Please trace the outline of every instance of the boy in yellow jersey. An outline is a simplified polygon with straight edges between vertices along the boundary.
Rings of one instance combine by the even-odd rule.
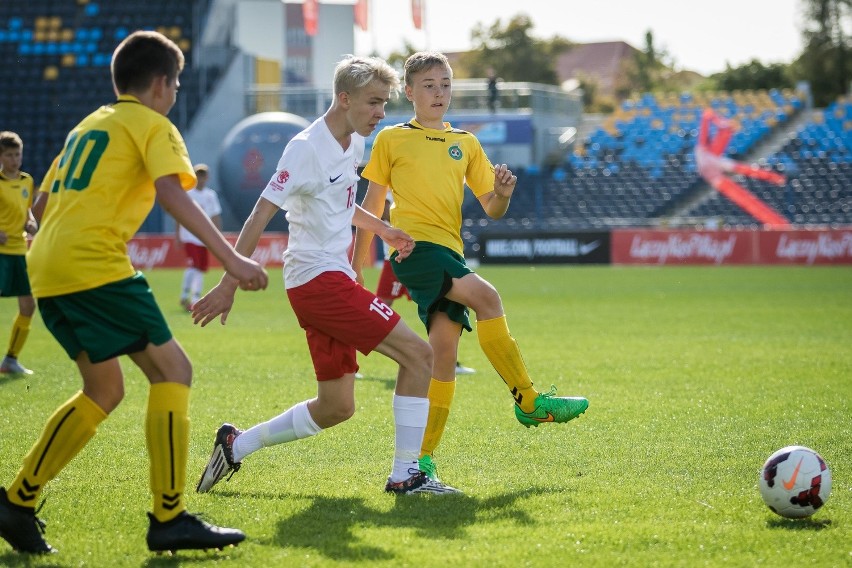
[[[420,469],[437,479],[433,453],[442,436],[455,390],[455,369],[459,339],[463,329],[471,331],[467,308],[476,312],[478,337],[481,348],[513,395],[516,419],[529,428],[543,422],[566,422],[582,414],[589,405],[583,397],[555,397],[555,386],[545,393],[538,392],[534,387],[518,347],[507,326],[501,298],[496,289],[466,265],[460,232],[462,220],[461,209],[466,183],[491,218],[500,218],[506,213],[517,179],[504,163],[493,167],[474,134],[454,128],[444,120],[452,96],[452,71],[446,57],[441,53],[419,52],[409,57],[405,64],[405,95],[413,104],[415,117],[409,122],[384,128],[376,137],[370,159],[362,174],[370,183],[361,207],[375,214],[381,213],[387,187],[392,188],[394,204],[390,211],[391,225],[407,232],[417,241],[414,251],[404,263],[392,263],[395,274],[417,304],[420,318],[426,326],[434,354],[432,379],[429,390],[430,410],[420,458]],[[359,280],[372,235],[358,228],[352,262]]]
[[[19,363],[18,358],[29,333],[31,320],[35,310],[35,302],[31,293],[25,256],[27,251],[26,233],[35,234],[37,226],[31,210],[33,202],[34,186],[33,178],[21,170],[23,151],[23,143],[19,135],[13,132],[0,132],[0,297],[17,297],[19,312],[14,321],[7,353],[0,364],[0,374],[29,374],[33,372]]]
[[[157,200],[176,220],[198,235],[243,289],[258,290],[267,287],[267,274],[257,263],[237,253],[184,191],[197,183],[183,138],[166,116],[174,104],[185,57],[173,42],[157,32],[139,31],[122,40],[112,56],[111,71],[117,101],[90,114],[68,134],[62,152],[49,171],[42,188],[50,188],[44,212],[42,231],[35,237],[27,257],[33,294],[45,325],[78,366],[84,387],[54,412],[7,490],[0,488],[0,534],[16,551],[32,553],[55,552],[42,536],[44,524],[33,511],[43,489],[91,439],[98,426],[123,399],[124,383],[118,356],[128,355],[150,381],[145,427],[153,505],[147,536],[149,550],[218,549],[241,542],[246,536],[239,530],[212,526],[187,512],[184,500],[189,434],[188,406],[192,367],[183,349],[173,337],[143,275],[133,267],[126,246]],[[85,510],[85,496],[81,496],[80,509]]]

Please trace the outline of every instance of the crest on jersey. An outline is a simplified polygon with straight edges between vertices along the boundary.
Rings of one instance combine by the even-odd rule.
[[[461,148],[456,144],[454,144],[449,147],[448,152],[449,156],[453,159],[457,161],[462,159],[463,155]]]

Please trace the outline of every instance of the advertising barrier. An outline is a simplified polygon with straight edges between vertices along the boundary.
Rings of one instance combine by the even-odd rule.
[[[554,234],[550,233],[524,233],[494,233],[482,234],[479,239],[481,263],[510,263],[514,264],[547,263],[605,264],[610,262],[610,232],[578,232]]]
[[[149,234],[138,235],[128,242],[128,252],[135,268],[142,270],[149,270],[153,268],[178,268],[186,266],[186,257],[182,246],[176,246],[174,236],[170,234]],[[282,256],[288,242],[288,234],[280,232],[276,233],[270,232],[262,235],[254,254],[251,257],[264,266],[282,266]],[[222,267],[221,263],[211,253],[210,258],[210,267]],[[238,235],[234,233],[226,233],[225,237],[231,244],[235,243]]]
[[[617,229],[609,232],[525,233],[501,233],[481,234],[479,238],[481,264],[560,264],[683,265],[726,265],[767,264],[814,265],[852,264],[852,228],[843,229],[789,230],[676,230]],[[185,266],[186,260],[182,247],[175,247],[174,235],[168,234],[137,235],[127,245],[134,267],[145,270],[153,268],[179,268]],[[269,232],[263,234],[256,250],[252,257],[264,266],[282,267],[282,256],[287,246],[288,234],[283,232]],[[369,265],[374,264],[378,256],[374,247],[370,247]],[[225,233],[226,239],[233,244],[237,237],[237,233]],[[211,254],[211,267],[222,266]]]
[[[784,230],[719,230],[713,231],[691,230],[625,230],[612,231],[612,264],[649,264],[656,265],[687,264],[691,265],[754,264],[784,264],[807,265],[852,264],[852,229]]]

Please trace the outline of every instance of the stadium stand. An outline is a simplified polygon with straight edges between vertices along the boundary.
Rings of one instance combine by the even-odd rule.
[[[824,110],[816,111],[808,122],[778,151],[768,157],[765,163],[788,176],[788,185],[781,190],[760,181],[737,178],[743,185],[784,215],[796,226],[838,226],[852,224],[852,97],[837,101]],[[757,222],[718,194],[712,194],[708,199],[685,214],[691,216],[723,219],[725,225],[741,228],[757,228]]]
[[[561,166],[542,171],[533,168],[519,174],[519,191],[513,201],[511,216],[497,221],[488,219],[474,200],[468,200],[464,208],[465,222],[463,235],[468,252],[475,254],[478,235],[481,231],[500,232],[521,229],[543,232],[555,230],[590,230],[629,226],[658,226],[677,222],[677,218],[703,219],[721,226],[756,227],[759,223],[719,194],[710,190],[695,168],[694,151],[702,112],[708,106],[735,122],[738,128],[725,154],[736,160],[750,161],[752,150],[806,109],[804,95],[789,89],[689,94],[646,94],[624,102],[619,109],[577,146]],[[788,175],[789,183],[782,190],[765,182],[737,177],[744,185],[798,225],[837,225],[850,223],[850,149],[852,145],[852,104],[846,99],[817,114],[779,151],[759,163]]]
[[[6,87],[0,90],[0,125],[21,135],[25,144],[25,169],[39,180],[63,145],[65,134],[80,120],[99,106],[113,101],[109,69],[112,52],[119,41],[136,29],[158,30],[178,43],[187,56],[187,67],[181,77],[181,97],[170,117],[181,128],[187,126],[200,95],[197,76],[192,67],[193,23],[196,14],[203,14],[209,0],[184,1],[156,0],[124,0],[120,2],[88,0],[27,0],[14,3],[14,9],[6,9],[0,17],[0,57],[7,65]]]

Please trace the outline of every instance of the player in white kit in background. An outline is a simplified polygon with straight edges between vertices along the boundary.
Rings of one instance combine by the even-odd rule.
[[[183,246],[187,259],[187,266],[184,272],[180,298],[180,304],[186,311],[191,311],[191,307],[200,297],[203,287],[203,277],[209,267],[209,252],[202,242],[183,226],[176,222],[175,242],[177,247]],[[210,170],[206,164],[196,164],[194,169],[198,181],[196,187],[188,191],[187,195],[196,202],[211,220],[216,228],[221,231],[222,227],[221,215],[222,211],[220,200],[215,190],[206,186]]]

